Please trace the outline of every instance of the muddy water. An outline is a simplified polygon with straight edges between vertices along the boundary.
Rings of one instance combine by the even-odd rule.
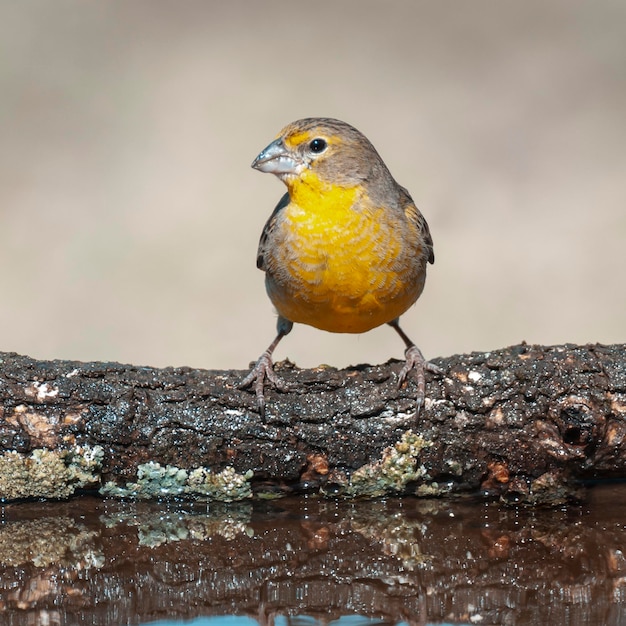
[[[494,503],[406,499],[366,502],[333,502],[305,499],[218,506],[152,503],[125,503],[87,498],[56,504],[13,504],[0,507],[0,625],[142,624],[159,620],[189,620],[199,616],[247,616],[262,624],[282,622],[281,616],[306,616],[326,621],[357,615],[391,624],[465,623],[470,624],[626,624],[626,485],[607,485],[590,490],[584,504],[549,510],[509,509]]]

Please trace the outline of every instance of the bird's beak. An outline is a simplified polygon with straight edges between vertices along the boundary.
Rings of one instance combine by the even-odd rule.
[[[265,173],[272,173],[280,177],[281,175],[298,173],[302,163],[294,157],[294,155],[288,151],[281,139],[277,139],[268,145],[256,158],[252,163],[251,167]]]

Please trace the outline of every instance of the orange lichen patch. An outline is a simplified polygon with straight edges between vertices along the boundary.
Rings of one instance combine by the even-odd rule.
[[[507,535],[501,535],[496,538],[489,550],[489,554],[491,558],[499,559],[507,557],[510,551],[511,545],[511,538]]]
[[[510,479],[510,475],[509,470],[506,464],[502,462],[495,462],[495,461],[488,464],[488,469],[491,475],[496,482],[501,483],[508,483]]]
[[[623,443],[626,436],[626,427],[620,422],[611,421],[607,427],[605,437],[607,445],[611,447],[620,447]]]
[[[58,418],[54,417],[51,418],[47,415],[30,410],[24,405],[20,405],[14,408],[14,413],[5,419],[9,424],[18,425],[28,434],[32,441],[33,445],[40,447],[54,447],[58,441]]]
[[[469,381],[468,374],[466,371],[459,371],[457,370],[455,371],[450,372],[450,375],[461,382],[465,384]]]
[[[499,461],[492,461],[487,465],[488,473],[482,482],[481,487],[484,491],[491,493],[502,493],[502,485],[508,485],[511,479],[509,468],[506,463]]]
[[[325,455],[317,453],[319,454],[311,454],[307,455],[307,466],[301,477],[301,481],[308,481],[317,479],[320,476],[324,476],[328,474],[329,470],[328,461]]]
[[[307,541],[307,545],[310,550],[323,550],[327,549],[329,541],[331,537],[331,530],[326,526],[320,526],[319,524],[304,521],[302,524],[302,528],[309,537]]]
[[[68,412],[63,416],[62,421],[62,425],[74,425],[80,422],[83,418],[82,412]]]
[[[307,459],[311,465],[311,466],[318,474],[325,475],[329,473],[328,461],[325,455],[321,454],[315,454],[313,455],[308,455]]]

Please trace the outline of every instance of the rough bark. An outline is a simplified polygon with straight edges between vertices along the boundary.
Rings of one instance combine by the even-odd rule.
[[[0,498],[65,497],[82,488],[103,488],[110,495],[148,497],[163,495],[232,500],[258,495],[312,492],[333,496],[372,496],[398,494],[438,495],[477,491],[515,501],[556,502],[568,497],[579,480],[626,476],[626,345],[547,346],[521,345],[499,350],[434,360],[444,373],[427,375],[426,404],[418,419],[413,415],[415,387],[412,382],[399,390],[395,387],[400,364],[394,361],[381,365],[301,370],[287,363],[276,369],[290,387],[286,393],[269,390],[266,420],[258,415],[253,394],[236,389],[245,372],[141,367],[117,364],[34,360],[24,356],[0,353]]]

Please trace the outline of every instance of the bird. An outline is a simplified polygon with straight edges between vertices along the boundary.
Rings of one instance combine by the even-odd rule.
[[[426,360],[417,346],[400,327],[399,319],[420,297],[425,284],[427,264],[434,263],[433,240],[427,223],[406,189],[397,183],[377,151],[364,134],[346,122],[326,117],[308,117],[288,124],[254,160],[251,167],[261,172],[274,174],[288,187],[264,226],[257,250],[257,267],[265,273],[266,291],[278,314],[276,336],[239,385],[240,389],[253,388],[259,413],[265,419],[265,390],[267,382],[283,393],[289,388],[274,371],[272,355],[280,341],[291,332],[294,324],[305,324],[334,333],[363,333],[384,324],[391,326],[405,343],[405,361],[398,374],[398,389],[404,384],[410,372],[415,371],[417,387],[415,417],[419,416],[425,397],[425,371],[440,372],[439,368]]]

